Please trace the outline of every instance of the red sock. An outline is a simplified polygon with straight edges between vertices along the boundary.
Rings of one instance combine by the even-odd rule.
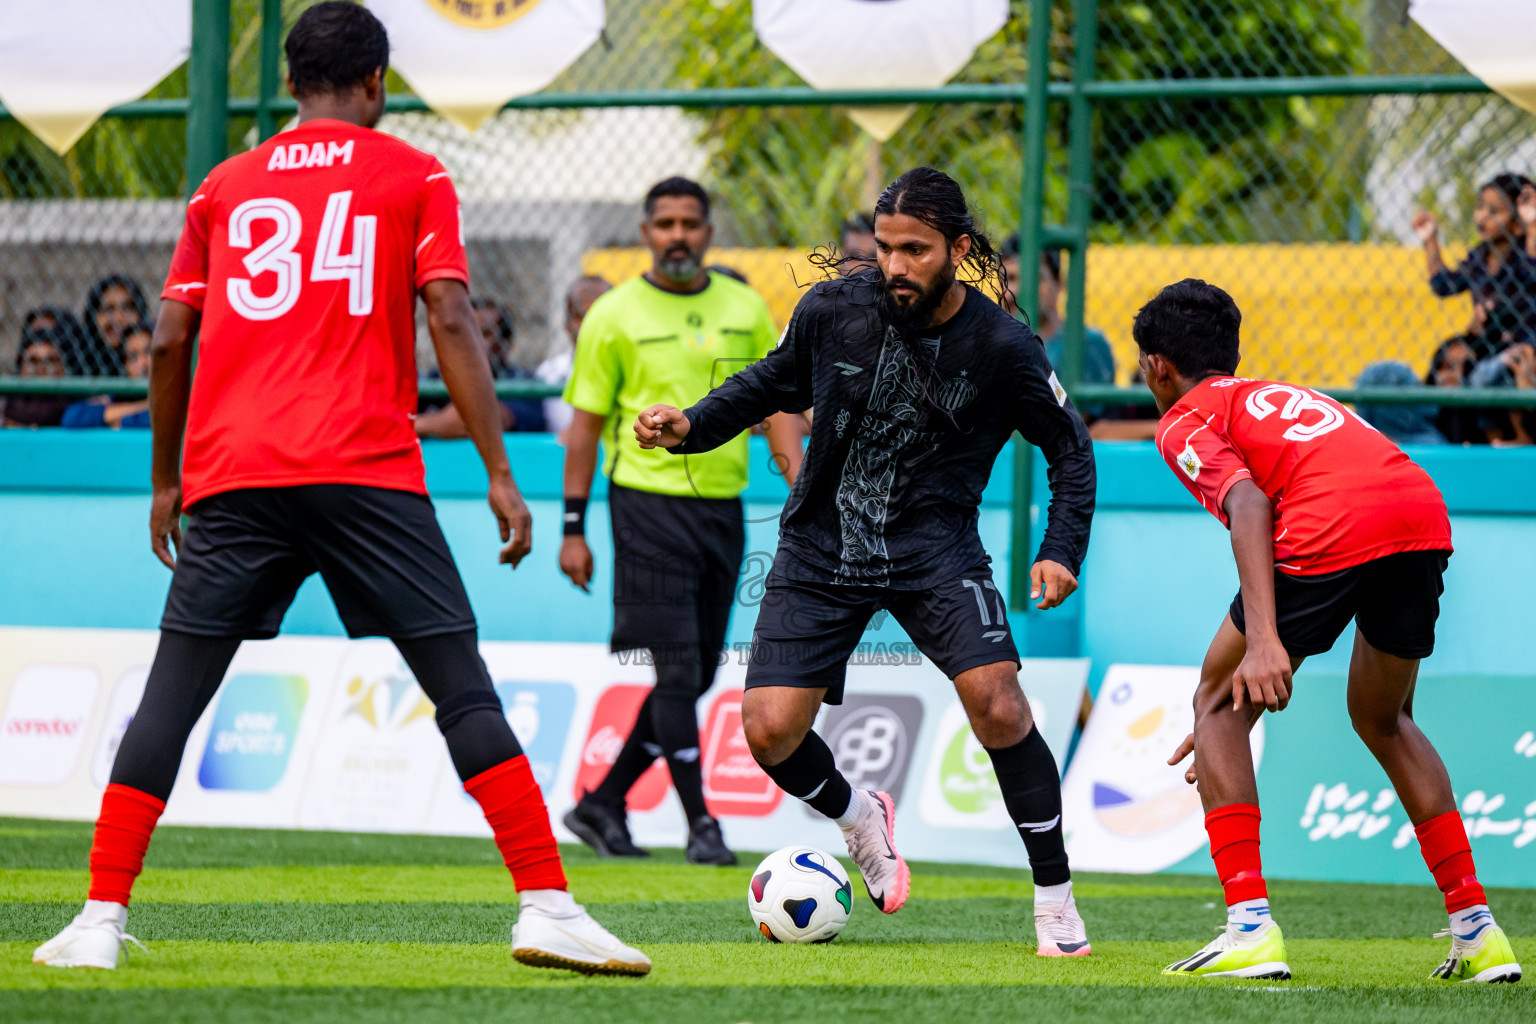
[[[131,889],[142,868],[144,855],[157,822],[165,807],[164,801],[144,792],[119,784],[109,784],[104,792],[89,859],[91,883],[87,899],[115,902],[126,906],[129,902]]]
[[[1267,898],[1267,888],[1262,875],[1259,834],[1260,828],[1260,810],[1255,804],[1231,804],[1210,811],[1204,818],[1213,858],[1228,906],[1247,900]]]
[[[1477,879],[1469,842],[1459,813],[1452,810],[1415,826],[1415,830],[1423,857],[1444,897],[1448,914],[1488,901]]]
[[[526,757],[520,754],[464,782],[465,790],[480,804],[518,892],[534,889],[566,889],[567,885],[545,804]]]

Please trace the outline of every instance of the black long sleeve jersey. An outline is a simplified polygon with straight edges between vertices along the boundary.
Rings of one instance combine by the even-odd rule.
[[[734,374],[687,411],[691,430],[674,454],[707,452],[775,412],[815,411],[806,460],[781,516],[781,538],[773,575],[788,580],[923,589],[989,562],[977,529],[981,496],[999,452],[1015,429],[1047,456],[1052,494],[1047,527],[1037,558],[1057,561],[1077,574],[1086,551],[1095,500],[1096,475],[1092,447],[1084,423],[1060,387],[1035,333],[969,285],[960,311],[921,340],[938,372],[924,373],[899,333],[885,324],[877,309],[879,276],[869,272],[816,284],[800,301],[777,348],[762,360]]]

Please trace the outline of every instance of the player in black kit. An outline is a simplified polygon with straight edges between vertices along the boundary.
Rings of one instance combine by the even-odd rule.
[[[846,663],[874,612],[888,609],[927,656],[953,680],[977,738],[989,753],[1009,812],[1020,830],[1033,871],[1039,955],[1086,955],[1091,949],[1073,900],[1061,824],[1060,783],[1056,763],[1034,724],[1018,679],[1019,659],[977,529],[978,505],[996,457],[1015,429],[1047,456],[1052,493],[1046,534],[1030,574],[1039,608],[1055,607],[1075,590],[1094,508],[1095,470],[1087,429],[1056,380],[1037,335],[956,274],[964,266],[976,280],[1000,280],[998,256],[974,222],[958,184],[940,171],[918,167],[887,187],[875,208],[878,267],[819,283],[801,300],[778,347],[764,359],[734,375],[687,411],[653,405],[634,426],[639,444],[684,454],[708,451],[772,414],[816,408],[809,450],[783,513],[779,548],[755,629],[743,707],[745,735],[757,761],[780,787],[839,823],[876,906],[893,914],[909,895],[910,873],[893,846],[894,804],[886,793],[852,790],[824,741],[811,728],[821,703],[841,704]]]

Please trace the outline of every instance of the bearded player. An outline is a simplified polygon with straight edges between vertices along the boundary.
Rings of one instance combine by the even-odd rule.
[[[360,4],[327,1],[306,9],[286,41],[290,88],[298,101],[298,127],[215,167],[190,201],[155,334],[150,384],[153,437],[152,547],[174,571],[157,651],[140,705],[119,747],[95,829],[86,908],[58,936],[36,949],[33,960],[55,966],[115,968],[125,933],[127,907],[151,834],[171,792],[190,731],[214,694],[243,639],[273,637],[302,580],[319,571],[350,636],[389,636],[432,702],[455,769],[484,813],[521,897],[512,955],[525,964],[608,974],[647,974],[650,960],[603,930],[570,896],[540,790],[503,713],[477,646],[476,619],[426,493],[423,462],[411,423],[417,400],[413,309],[420,292],[445,383],[489,474],[489,501],[506,543],[500,560],[515,566],[530,551],[530,516],[512,478],[501,437],[495,396],[469,297],[458,200],[439,161],[373,129],[383,112],[388,43],[383,25]],[[178,524],[184,504],[192,522],[183,541]],[[202,328],[194,381],[191,342]]]
[[[838,823],[874,902],[885,914],[898,911],[908,896],[911,874],[894,847],[895,804],[886,793],[853,790],[812,725],[821,704],[842,702],[846,663],[875,611],[888,609],[922,650],[953,682],[977,738],[986,749],[1033,868],[1038,952],[1048,956],[1087,955],[1091,950],[1074,902],[1062,829],[1057,762],[1035,726],[1018,679],[1019,662],[1004,606],[977,531],[979,501],[997,455],[1016,429],[1049,460],[1052,495],[1044,541],[1029,574],[1040,609],[1057,606],[1076,589],[1094,504],[1095,467],[1086,429],[1050,370],[1038,337],[975,287],[956,278],[960,265],[997,282],[999,258],[973,221],[958,184],[938,170],[919,168],[901,175],[879,198],[874,223],[878,266],[818,284],[801,300],[777,349],[730,378],[686,411],[655,405],[641,414],[634,429],[642,447],[661,446],[681,455],[709,451],[772,414],[816,408],[810,446],[783,514],[778,552],[757,619],[742,711],[745,736],[758,763],[779,787]]]
[[[1178,763],[1193,749],[1192,781],[1198,781],[1215,866],[1228,903],[1227,924],[1219,938],[1162,973],[1190,977],[1290,978],[1282,932],[1271,916],[1260,858],[1260,813],[1248,732],[1261,712],[1283,710],[1292,692],[1293,674],[1307,657],[1328,651],[1353,619],[1356,629],[1346,699],[1353,727],[1385,771],[1414,826],[1422,855],[1446,901],[1451,952],[1432,977],[1475,982],[1519,981],[1521,969],[1486,903],[1445,766],[1412,717],[1419,661],[1433,653],[1442,579],[1453,546],[1446,504],[1429,476],[1389,440],[1333,399],[1293,385],[1238,378],[1240,311],[1226,291],[1192,278],[1167,287],[1139,311],[1133,329],[1145,378],[1162,414],[1155,443],[1182,483],[1230,532],[1241,588],[1207,653],[1195,697],[1195,731],[1169,763]]]

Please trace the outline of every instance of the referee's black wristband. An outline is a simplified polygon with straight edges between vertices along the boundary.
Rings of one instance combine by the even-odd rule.
[[[563,536],[584,536],[585,517],[589,499],[584,497],[568,497],[564,498]]]

